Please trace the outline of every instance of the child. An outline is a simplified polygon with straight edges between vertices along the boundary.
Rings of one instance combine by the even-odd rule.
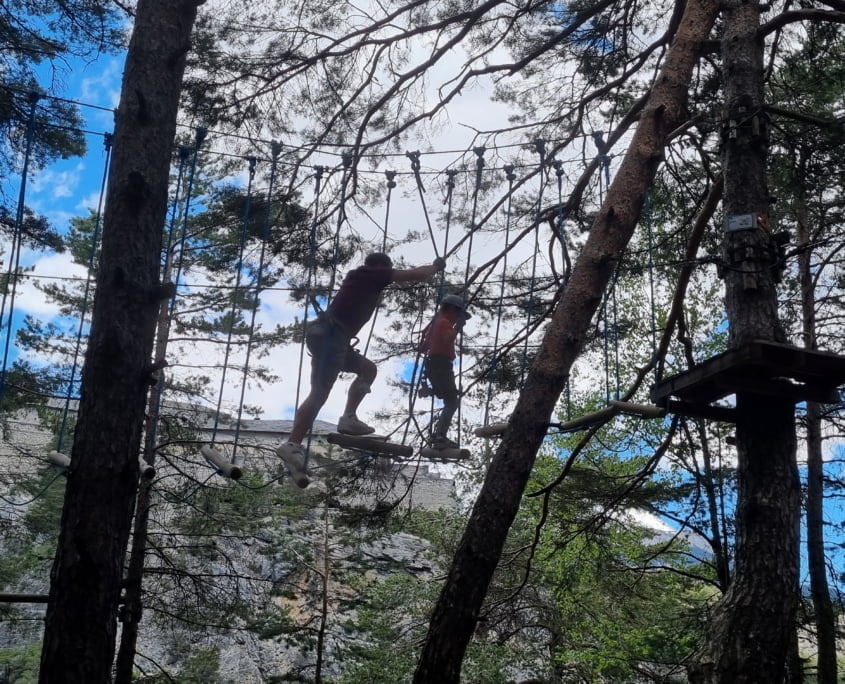
[[[444,404],[436,424],[430,444],[433,449],[443,449],[458,448],[460,444],[446,437],[459,400],[452,363],[456,357],[455,341],[465,322],[469,318],[463,298],[450,293],[443,298],[439,309],[423,338],[421,350],[425,355],[425,371],[435,395],[443,400]]]

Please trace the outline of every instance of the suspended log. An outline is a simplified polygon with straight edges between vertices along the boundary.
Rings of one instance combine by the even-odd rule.
[[[428,447],[423,447],[420,451],[420,456],[424,459],[434,461],[450,461],[465,460],[471,458],[471,452],[467,449],[458,448],[436,449]]]
[[[643,404],[633,403],[616,400],[610,400],[609,405],[617,408],[620,412],[628,414],[637,415],[647,418],[657,418],[665,416],[667,412],[665,408],[649,404]]]
[[[148,463],[143,457],[139,457],[139,466],[140,470],[139,473],[141,478],[149,480],[154,479],[156,471],[154,466]]]
[[[549,427],[555,427],[562,432],[568,432],[588,427],[596,423],[606,421],[618,413],[619,409],[615,406],[611,405],[599,410],[585,414],[574,419],[560,423],[552,423]]]
[[[218,473],[233,480],[239,479],[243,474],[240,467],[228,461],[224,455],[209,445],[203,445],[200,450],[205,459],[216,469]]]
[[[374,454],[401,457],[409,457],[413,455],[413,448],[402,444],[393,443],[384,438],[371,435],[363,436],[340,434],[342,433],[329,433],[327,436],[327,441],[332,444],[347,448]]]
[[[666,409],[658,406],[647,404],[641,404],[616,400],[610,400],[607,407],[598,410],[561,423],[551,423],[549,427],[554,427],[563,432],[574,431],[608,419],[621,412],[627,414],[636,415],[646,418],[656,418],[666,416]],[[502,435],[510,423],[504,422],[502,423],[494,423],[476,428],[473,433],[479,437],[492,437]]]
[[[498,423],[493,423],[475,428],[474,431],[475,436],[486,438],[491,437],[499,436],[503,434],[507,428],[509,424],[508,422],[502,422]]]
[[[56,451],[50,451],[48,454],[48,459],[55,465],[67,469],[70,465],[70,457],[60,452]]]
[[[0,603],[48,603],[48,594],[16,594],[4,593],[0,595]]]

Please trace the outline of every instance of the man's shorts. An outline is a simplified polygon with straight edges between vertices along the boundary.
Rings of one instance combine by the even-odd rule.
[[[307,325],[305,336],[306,345],[312,357],[311,362],[311,382],[312,388],[318,386],[329,389],[333,386],[340,372],[351,372],[357,374],[363,370],[367,362],[364,356],[351,347],[349,336],[338,326],[323,318],[319,318]]]

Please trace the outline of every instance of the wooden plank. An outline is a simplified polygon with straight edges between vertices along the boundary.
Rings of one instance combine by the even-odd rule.
[[[395,443],[388,441],[384,438],[374,437],[372,435],[364,436],[347,435],[339,433],[329,433],[326,438],[328,442],[345,448],[353,449],[370,453],[393,456],[408,457],[413,455],[413,447]]]
[[[436,449],[429,447],[423,447],[420,451],[420,456],[424,459],[434,461],[450,461],[465,460],[471,458],[471,452],[467,449],[458,448]]]

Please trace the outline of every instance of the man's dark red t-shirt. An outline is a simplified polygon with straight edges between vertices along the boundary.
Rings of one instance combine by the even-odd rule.
[[[393,269],[389,268],[364,265],[353,270],[347,274],[334,298],[326,311],[343,329],[350,337],[355,336],[373,314],[377,306],[381,292],[393,281]]]

